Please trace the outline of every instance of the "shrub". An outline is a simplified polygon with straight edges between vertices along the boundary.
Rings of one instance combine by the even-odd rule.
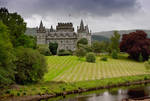
[[[86,54],[86,50],[84,48],[80,48],[76,50],[76,56],[78,56],[80,58],[85,56]]]
[[[94,53],[91,52],[87,54],[86,57],[86,61],[89,62],[95,62],[96,58]]]
[[[68,50],[62,50],[64,49],[60,50],[59,49],[58,56],[63,56],[72,55],[72,53]]]
[[[107,57],[103,57],[99,60],[106,61],[107,61]]]
[[[143,61],[143,57],[141,53],[139,56],[139,62],[142,62]]]
[[[145,62],[145,66],[146,70],[150,70],[150,58],[149,60]]]
[[[116,50],[113,50],[111,55],[112,55],[113,60],[114,59],[118,59],[118,54]]]
[[[51,56],[52,54],[48,48],[44,47],[38,47],[38,51],[43,55],[47,56]]]
[[[16,65],[16,72],[17,72],[15,76],[15,78],[16,82],[20,84],[24,84],[31,83],[39,81],[43,77],[45,72],[47,71],[47,67],[45,57],[38,52],[38,51],[28,48],[26,48],[20,47],[16,49],[16,58],[17,56]]]

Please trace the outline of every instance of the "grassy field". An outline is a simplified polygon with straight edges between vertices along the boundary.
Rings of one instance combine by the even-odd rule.
[[[96,80],[105,78],[109,78],[125,76],[140,75],[145,74],[147,73],[144,66],[144,63],[142,63],[127,59],[127,55],[123,56],[119,59],[116,59],[108,58],[108,61],[102,61],[101,62],[100,57],[97,57],[96,63],[90,63],[86,62],[84,58],[83,58],[79,60],[78,57],[74,56],[51,56],[47,57],[48,67],[49,67],[48,72],[45,76],[44,79],[46,81],[59,81],[72,82],[83,81],[92,80]]]

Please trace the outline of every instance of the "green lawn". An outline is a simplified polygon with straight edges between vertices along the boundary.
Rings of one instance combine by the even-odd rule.
[[[147,74],[146,69],[145,71],[144,63],[142,63],[127,59],[127,56],[125,55],[121,57],[123,58],[117,59],[108,58],[108,61],[100,61],[100,57],[97,57],[96,63],[89,63],[84,60],[86,59],[83,59],[79,60],[78,57],[74,56],[50,56],[45,58],[47,58],[48,66],[48,74],[47,72],[44,78],[45,81],[59,81],[72,82],[81,81],[92,80],[96,80],[106,78],[111,78],[116,77],[127,76],[138,75]]]

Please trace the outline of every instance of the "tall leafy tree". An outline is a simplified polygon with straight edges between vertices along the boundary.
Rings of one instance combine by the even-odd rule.
[[[14,64],[15,58],[13,54],[12,55],[13,51],[13,47],[10,40],[9,39],[9,34],[6,26],[0,21],[0,86],[7,84],[9,84],[13,82],[14,80],[14,74],[15,72],[14,73],[15,66]]]
[[[56,55],[57,53],[58,43],[55,42],[55,43],[50,42],[49,45],[49,49],[53,55]]]
[[[120,33],[119,35],[118,31],[114,31],[114,33],[112,37],[111,38],[110,49],[111,47],[111,52],[115,50],[117,53],[120,52],[119,46],[120,42],[119,43],[120,39]]]
[[[80,44],[85,45],[89,44],[88,43],[88,40],[86,38],[82,38],[78,40],[77,45],[78,49],[80,46]]]
[[[0,20],[7,26],[9,31],[10,31],[10,35],[11,41],[14,47],[15,46],[16,48],[17,44],[18,42],[19,44],[18,40],[15,39],[17,39],[23,34],[25,33],[26,29],[26,22],[25,24],[24,20],[19,14],[15,13],[9,13],[9,11],[5,8],[0,8]]]
[[[148,38],[146,33],[143,31],[137,30],[139,31],[128,33],[130,34],[124,34],[122,38],[122,40],[120,44],[120,50],[123,52],[127,52],[130,56],[132,58],[136,60],[139,60],[140,57],[144,58],[141,60],[148,60],[148,59],[150,55],[150,38]]]

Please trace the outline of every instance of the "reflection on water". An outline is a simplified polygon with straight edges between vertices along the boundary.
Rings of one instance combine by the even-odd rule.
[[[140,86],[132,88],[128,87],[130,88],[118,88],[106,90],[102,92],[101,91],[99,92],[91,92],[91,94],[85,94],[75,95],[69,96],[71,95],[64,97],[66,98],[60,97],[53,99],[49,99],[45,101],[122,101],[123,99],[130,98],[136,98],[150,96],[150,85],[145,85],[147,86]]]

